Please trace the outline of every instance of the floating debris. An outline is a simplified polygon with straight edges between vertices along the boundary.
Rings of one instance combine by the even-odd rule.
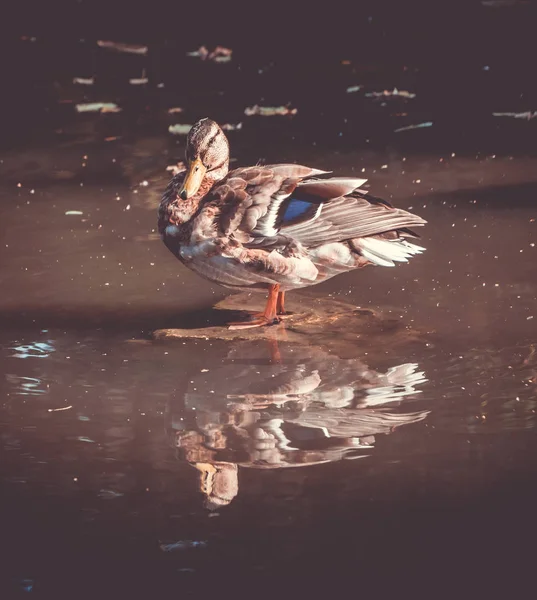
[[[96,44],[100,47],[112,50],[119,52],[135,54],[146,55],[148,51],[148,46],[129,44],[115,42],[98,40]]]
[[[241,130],[244,123],[240,122],[236,124],[230,124],[228,123],[221,125],[221,129],[225,131],[232,131]]]
[[[181,540],[176,542],[170,543],[160,543],[159,547],[163,552],[167,552],[180,551],[189,549],[194,548],[203,548],[207,546],[207,541],[201,541]]]
[[[167,110],[168,114],[175,114],[184,112],[184,109],[180,107],[172,107]]]
[[[122,136],[111,136],[104,138],[104,140],[105,142],[109,142],[121,139]]]
[[[493,113],[493,116],[498,117],[509,117],[519,119],[523,119],[530,120],[537,117],[537,111],[526,111],[518,113],[514,112],[509,112]]]
[[[201,46],[198,50],[187,52],[187,56],[200,58],[205,61],[209,54],[208,50],[205,46]]]
[[[133,78],[129,79],[129,84],[134,85],[143,85],[147,84],[149,80],[146,76],[139,78]]]
[[[170,133],[174,135],[187,135],[190,130],[193,126],[190,124],[173,124],[168,127],[169,134]]]
[[[510,7],[515,6],[526,5],[530,3],[525,0],[482,0],[481,3],[484,6],[495,8]]]
[[[419,129],[433,126],[433,122],[422,122],[422,123],[410,125],[396,129],[395,128],[394,132],[398,132],[416,129]]]
[[[366,97],[377,98],[395,97],[399,97],[409,99],[415,98],[417,94],[402,90],[398,90],[396,87],[392,90],[385,90],[381,92],[370,92],[365,94]]]
[[[264,106],[254,105],[254,106],[246,108],[244,112],[245,116],[252,116],[256,115],[261,116],[279,116],[296,115],[298,111],[297,112],[297,108],[291,109],[285,106],[273,107],[268,107]]]
[[[68,410],[73,408],[72,404],[71,406],[70,404],[69,406],[57,408],[54,409],[50,408],[49,407],[48,412],[55,412]]]
[[[181,172],[186,170],[186,166],[185,166],[184,162],[180,161],[174,165],[170,165],[166,167],[166,171],[167,171],[171,172],[173,176],[174,176]]]
[[[76,107],[77,112],[93,112],[112,113],[119,112],[122,110],[114,103],[93,102],[95,103],[91,103],[77,104]]]
[[[201,46],[198,50],[187,52],[187,56],[199,58],[202,60],[208,60],[216,62],[227,62],[231,61],[232,53],[231,49],[220,46],[217,46],[211,53],[205,46]]]
[[[361,90],[363,86],[357,85],[353,86],[351,86],[347,88],[346,92],[349,93],[353,93],[357,92]]]
[[[86,85],[93,85],[95,81],[95,77],[87,78],[78,77],[74,77],[73,80],[73,84]]]
[[[67,216],[76,215],[81,215],[85,214],[81,211],[75,210],[69,210],[65,212],[66,217]]]
[[[107,500],[111,500],[124,496],[124,494],[111,489],[101,489],[98,495],[100,499]]]

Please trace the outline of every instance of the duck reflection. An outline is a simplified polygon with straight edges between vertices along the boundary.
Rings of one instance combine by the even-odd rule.
[[[238,493],[239,487],[238,467],[264,469],[297,467],[368,456],[377,436],[393,432],[397,427],[424,420],[430,411],[406,411],[402,403],[419,393],[418,386],[427,380],[415,363],[400,364],[383,372],[375,371],[358,359],[342,359],[319,348],[282,344],[277,347],[246,342],[234,345],[220,367],[210,370],[204,369],[191,380],[185,395],[185,411],[171,417],[176,444],[184,458],[198,470],[200,490],[206,498],[206,507],[212,510],[229,504]]]

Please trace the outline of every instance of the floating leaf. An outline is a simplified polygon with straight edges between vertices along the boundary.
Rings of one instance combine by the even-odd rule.
[[[88,78],[77,77],[73,78],[73,84],[86,85],[93,85],[95,81],[95,77]]]
[[[242,122],[240,122],[236,124],[230,124],[228,123],[221,125],[221,129],[225,131],[230,131],[241,130],[243,125]]]
[[[256,115],[261,116],[279,116],[296,115],[298,111],[296,108],[292,109],[286,106],[281,106],[275,107],[255,105],[251,107],[247,107],[243,113],[247,116],[252,116]]]
[[[369,92],[365,94],[366,97],[377,98],[399,97],[409,99],[415,98],[417,94],[402,90],[398,90],[396,87],[392,90],[384,90],[380,92],[372,91],[374,92]]]
[[[77,112],[81,113],[82,112],[119,112],[122,110],[114,103],[93,102],[95,103],[89,103],[77,104],[76,107]]]
[[[523,112],[518,113],[514,112],[509,112],[493,113],[493,116],[498,117],[509,117],[519,119],[523,119],[530,120],[537,117],[537,111],[531,112],[533,111],[527,111]]]
[[[394,132],[398,132],[416,129],[424,128],[433,126],[433,122],[421,122],[423,123],[414,124],[399,128],[394,130]]]
[[[112,50],[119,52],[143,55],[147,54],[148,50],[148,46],[121,43],[109,41],[104,41],[100,40],[96,44],[100,47]]]
[[[170,133],[174,135],[187,135],[190,130],[193,126],[190,124],[173,124],[168,127],[169,134]]]
[[[230,61],[232,56],[232,50],[226,47],[218,46],[211,52],[204,46],[202,46],[195,51],[187,52],[187,56],[199,58],[202,60],[208,60],[221,63]]]
[[[181,551],[193,548],[203,548],[207,546],[207,542],[205,541],[180,540],[172,543],[163,543],[159,544],[160,549],[165,552]]]

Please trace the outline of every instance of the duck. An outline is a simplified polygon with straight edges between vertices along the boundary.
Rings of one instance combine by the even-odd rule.
[[[203,118],[194,124],[187,135],[184,170],[175,174],[165,190],[158,211],[158,231],[165,245],[178,260],[203,278],[235,291],[258,291],[268,293],[264,311],[249,315],[248,320],[227,324],[234,329],[266,326],[279,323],[285,315],[285,292],[319,284],[339,274],[371,265],[391,267],[423,252],[424,248],[412,241],[419,237],[412,228],[425,225],[425,220],[361,189],[367,180],[350,177],[333,176],[331,172],[292,163],[247,166],[229,170],[230,154],[228,139],[219,125],[209,118]]]

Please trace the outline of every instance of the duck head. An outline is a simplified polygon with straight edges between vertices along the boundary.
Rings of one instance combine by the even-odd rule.
[[[210,187],[227,176],[229,165],[229,146],[227,138],[217,123],[205,117],[194,124],[188,134],[185,155],[187,167],[187,173],[179,195],[181,199],[186,200],[193,197],[204,183],[209,183]]]

